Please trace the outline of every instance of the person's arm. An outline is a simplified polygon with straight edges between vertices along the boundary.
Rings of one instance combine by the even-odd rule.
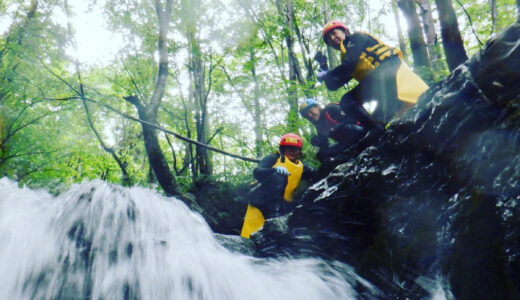
[[[324,81],[327,88],[328,89],[334,91],[338,89],[348,82],[350,78],[346,79],[334,74],[330,71],[321,71],[318,75],[318,80],[323,81]],[[334,70],[340,67],[341,67],[341,65],[337,67]]]
[[[312,136],[311,139],[311,144],[321,149],[327,149],[329,145],[328,137],[329,133],[329,132],[324,133],[322,132],[318,132],[318,135]]]
[[[304,166],[304,167],[302,175],[302,179],[305,180],[312,180],[316,177],[318,172],[317,171],[316,169],[309,167],[305,165]]]
[[[318,51],[315,55],[313,59],[319,63],[319,67],[318,70],[321,71],[328,71],[329,69],[326,56],[320,51]]]
[[[340,123],[346,119],[346,115],[345,114],[339,105],[335,103],[329,103],[324,109],[325,112],[328,113],[328,114],[332,120],[337,122]]]
[[[333,69],[328,72],[324,79],[328,89],[331,90],[336,90],[342,86],[350,80],[361,55],[363,51],[372,40],[369,36],[361,33],[354,33],[347,38],[343,43],[344,46],[347,52],[342,61],[340,65]]]
[[[347,117],[345,113],[338,104],[333,103],[329,103],[323,110],[324,118],[328,119],[330,123],[331,122],[335,123],[336,125],[328,130],[327,132],[322,132],[323,135],[330,136],[342,125],[340,124],[347,122]]]
[[[264,180],[275,172],[275,171],[272,167],[276,162],[278,155],[276,154],[271,154],[266,156],[258,163],[257,167],[253,170],[253,174],[254,178],[260,182],[264,181]]]

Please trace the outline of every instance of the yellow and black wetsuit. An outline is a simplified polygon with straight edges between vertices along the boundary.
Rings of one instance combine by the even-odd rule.
[[[349,94],[347,98],[354,100],[360,105],[368,101],[374,100],[378,101],[378,107],[374,113],[374,118],[384,122],[388,122],[404,103],[416,104],[418,97],[429,88],[407,65],[402,59],[400,50],[390,47],[371,35],[366,33],[357,32],[347,36],[340,46],[341,58],[341,65],[329,71],[324,81],[329,89],[336,90],[352,79],[356,79],[359,83]],[[340,104],[343,109],[345,105]]]
[[[241,232],[242,237],[249,238],[251,234],[262,228],[266,218],[272,217],[279,213],[286,213],[290,208],[289,204],[293,199],[294,192],[302,179],[307,179],[313,176],[314,170],[303,165],[302,161],[293,162],[288,159],[284,159],[278,154],[272,154],[263,158],[253,172],[254,178],[260,182],[251,194],[250,204],[248,205]],[[283,166],[289,171],[290,175],[288,176],[277,174],[273,168],[277,166]]]

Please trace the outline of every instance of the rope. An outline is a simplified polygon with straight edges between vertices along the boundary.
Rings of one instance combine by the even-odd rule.
[[[126,118],[152,127],[156,129],[166,133],[174,136],[177,138],[186,142],[194,144],[224,155],[250,162],[258,163],[261,160],[242,156],[235,154],[230,153],[220,149],[193,140],[183,136],[177,133],[167,129],[159,125],[142,120],[119,111],[116,109],[108,105],[103,103],[99,103],[98,101],[84,97],[66,97],[68,98],[50,99],[46,99],[49,100],[62,101],[75,100],[79,100],[83,99],[85,100],[104,107],[112,111],[117,114]]]

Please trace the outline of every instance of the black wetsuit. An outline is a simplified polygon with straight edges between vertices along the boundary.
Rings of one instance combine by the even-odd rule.
[[[324,159],[335,156],[350,147],[356,144],[367,132],[365,125],[355,114],[343,112],[339,105],[334,103],[330,103],[323,108],[320,113],[320,117],[318,121],[314,122],[318,135],[311,140],[312,144],[320,148],[317,154],[318,159],[323,162]],[[338,143],[329,146],[328,140],[329,137]]]
[[[273,167],[280,155],[281,154],[276,153],[265,156],[253,171],[254,178],[260,183],[252,188],[250,195],[250,204],[260,209],[266,219],[276,216],[284,214],[292,210],[294,206],[294,201],[290,202],[284,200],[284,192],[288,181],[287,176],[277,173]],[[301,180],[311,179],[316,175],[316,171],[313,169],[304,165]]]

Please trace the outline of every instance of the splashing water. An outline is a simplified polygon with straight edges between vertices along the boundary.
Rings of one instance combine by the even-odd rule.
[[[224,299],[353,299],[357,296],[344,272],[322,260],[313,258],[301,259],[261,259],[230,251],[219,244],[210,229],[201,216],[191,211],[180,201],[162,196],[153,191],[141,188],[125,188],[97,181],[76,185],[55,198],[47,192],[19,188],[16,183],[6,179],[0,179],[0,281],[3,287],[0,291],[0,299]]]

